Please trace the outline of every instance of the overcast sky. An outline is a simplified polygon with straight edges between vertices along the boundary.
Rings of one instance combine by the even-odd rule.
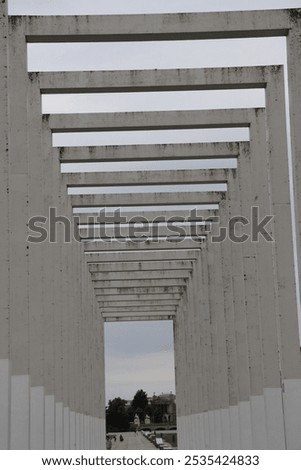
[[[182,68],[285,64],[286,47],[284,38],[252,39],[217,41],[203,41],[96,44],[30,44],[28,52],[29,60],[29,70],[45,71],[50,70],[109,70],[155,68]],[[175,391],[174,376],[172,322],[136,322],[132,323],[107,323],[106,328],[106,400],[117,396],[130,400],[138,388],[144,388],[148,394]],[[118,14],[192,12],[286,8],[301,7],[301,0],[126,0],[9,0],[10,14],[64,15],[83,14]],[[127,111],[171,109],[199,109],[222,108],[264,105],[260,91],[241,90],[233,94],[217,92],[177,95],[157,93],[153,96],[142,94],[133,94],[77,96],[46,96],[43,100],[44,113]],[[86,133],[81,135],[56,134],[54,145],[103,145],[107,143],[128,143],[145,142],[146,134],[130,135]],[[199,132],[177,133],[176,138],[171,132],[148,134],[149,143],[181,141],[202,141],[235,140],[241,130],[222,132],[219,137],[213,129],[212,135]],[[103,167],[102,171],[111,169]]]
[[[126,399],[132,399],[136,391],[140,388],[144,389],[150,395],[166,392],[175,391],[174,374],[173,331],[171,321],[164,321],[140,322],[121,323],[106,323],[105,327],[106,339],[105,344],[106,366],[106,376],[107,380],[106,389],[107,400],[119,395]]]
[[[10,14],[35,14],[52,15],[50,14],[63,15],[94,14],[125,14],[148,13],[158,13],[215,11],[236,10],[270,9],[285,8],[291,8],[300,6],[300,1],[296,0],[80,0],[9,0]]]

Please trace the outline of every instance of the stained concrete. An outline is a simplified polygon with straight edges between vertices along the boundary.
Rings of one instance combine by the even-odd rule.
[[[105,446],[104,411],[104,321],[174,319],[179,448],[198,449],[300,448],[301,417],[299,404],[301,376],[288,161],[287,156],[283,67],[256,67],[182,71],[94,72],[26,74],[26,42],[147,40],[278,36],[287,35],[289,50],[289,71],[295,198],[299,223],[299,126],[300,68],[300,10],[171,15],[87,17],[8,18],[5,1],[1,7],[1,31],[4,47],[0,49],[3,105],[0,112],[0,144],[5,158],[1,160],[1,180],[4,191],[0,208],[3,225],[1,249],[1,371],[0,434],[1,448],[98,449]],[[101,241],[65,244],[59,230],[56,243],[28,245],[28,217],[47,214],[51,206],[72,220],[71,227],[79,221],[73,220],[73,208],[172,204],[179,216],[178,204],[218,203],[222,225],[236,214],[248,216],[251,206],[258,205],[263,213],[276,215],[269,231],[275,243],[210,243],[210,232],[199,241],[183,237],[183,242],[153,241],[138,245],[133,242]],[[147,91],[245,88],[266,88],[266,109],[63,115],[41,116],[41,92]],[[52,133],[72,131],[181,129],[225,127],[249,127],[250,143],[130,146],[81,148],[52,148]],[[237,158],[238,170],[147,172],[122,172],[98,174],[60,174],[60,162],[200,158],[218,158]],[[227,182],[227,193],[197,193],[67,196],[67,185],[119,185],[201,182]],[[88,214],[81,214],[79,220],[84,221]]]

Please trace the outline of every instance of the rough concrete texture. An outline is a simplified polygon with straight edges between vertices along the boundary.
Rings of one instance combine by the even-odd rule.
[[[191,14],[76,17],[8,17],[6,0],[0,4],[0,152],[0,211],[1,217],[0,276],[0,449],[105,449],[104,321],[118,321],[172,319],[174,324],[178,434],[178,448],[183,449],[301,449],[301,377],[300,344],[295,272],[285,110],[284,71],[282,66],[207,69],[88,72],[27,73],[27,42],[59,42],[212,39],[241,37],[286,36],[288,45],[288,67],[297,231],[297,256],[300,265],[301,216],[300,137],[301,107],[300,48],[301,10]],[[41,115],[41,93],[146,92],[188,90],[241,89],[262,87],[266,92],[266,107],[261,109]],[[120,240],[126,233],[126,223],[116,238],[112,221],[103,241],[100,223],[91,239],[89,228],[79,228],[80,241],[65,243],[63,231],[58,228],[55,242],[32,243],[28,241],[30,217],[48,217],[50,207],[56,208],[58,216],[69,217],[71,234],[79,224],[93,227],[98,208],[119,208],[128,220],[138,215],[151,222],[159,216],[178,223],[190,217],[186,232],[179,239],[170,240],[167,226],[160,226],[157,238],[138,243],[133,239]],[[52,134],[56,132],[222,128],[249,127],[250,142],[102,146],[57,148],[52,146]],[[188,159],[237,159],[236,169],[141,171],[83,173],[61,173],[60,163],[171,160],[178,162]],[[275,215],[267,230],[274,243],[262,239],[237,244],[228,238],[220,243],[212,243],[212,237],[235,216],[249,218],[253,205],[260,208],[260,218],[268,214]],[[227,183],[227,191],[198,191],[164,192],[163,185]],[[67,187],[128,187],[127,193],[68,195]],[[132,186],[162,185],[162,192],[131,192]],[[197,218],[189,208],[204,204],[198,213],[208,222],[194,231]],[[242,236],[243,225],[239,222],[231,232],[236,238]],[[211,223],[217,215],[220,223]]]

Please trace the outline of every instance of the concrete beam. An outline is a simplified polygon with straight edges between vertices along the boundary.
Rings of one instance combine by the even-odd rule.
[[[161,260],[153,261],[144,261],[142,257],[141,262],[121,262],[112,264],[110,263],[90,263],[88,267],[91,273],[100,272],[113,272],[144,271],[149,271],[168,270],[170,271],[182,269],[192,269],[193,265],[192,261],[159,261]]]
[[[143,258],[143,261],[154,261],[161,260],[159,261],[188,260],[196,260],[199,248],[192,248],[194,249],[181,250],[173,249],[162,252],[161,250],[157,251],[144,251],[142,259],[141,255],[135,251],[119,251],[118,253],[110,252],[96,252],[96,253],[85,251],[85,260],[88,264],[97,262],[112,263],[120,262],[124,263],[133,262],[140,262]]]
[[[145,193],[129,194],[106,194],[70,196],[72,206],[73,208],[110,207],[141,206],[150,206],[154,205],[158,206],[171,205],[197,205],[202,204],[206,205],[211,204],[217,204],[225,197],[225,193],[215,192],[201,193],[203,192],[188,192],[186,193],[153,193],[149,194]]]
[[[144,294],[182,294],[185,288],[181,287],[138,287],[135,286],[131,287],[111,288],[113,289],[105,288],[95,288],[95,295],[108,296],[115,295],[113,296],[121,295]]]
[[[157,251],[164,250],[162,251],[171,250],[182,250],[201,249],[203,243],[203,239],[194,240],[190,239],[186,239],[182,241],[174,241],[170,239],[166,241],[159,240],[158,242],[152,241],[147,241],[143,243],[139,243],[131,241],[122,242],[118,241],[106,242],[83,242],[83,248],[85,253],[94,252],[125,251],[129,250],[134,251],[138,251],[153,250]]]
[[[166,160],[199,159],[224,158],[235,158],[238,154],[238,143],[229,143],[208,144],[204,143],[178,144],[136,145],[101,146],[83,147],[63,147],[59,148],[59,154],[61,163],[78,163],[90,161],[96,162],[123,161],[152,160]]]
[[[294,17],[292,13],[300,10],[270,10],[264,11],[230,12],[198,13],[160,14],[135,15],[73,16],[39,17],[33,16],[24,18],[25,31],[28,42],[100,42],[162,40],[197,39],[211,39],[257,37],[269,37],[286,35],[293,24]]]
[[[186,287],[186,280],[181,278],[177,279],[173,278],[169,278],[167,279],[143,279],[129,280],[125,279],[117,281],[95,281],[93,285],[95,289],[99,288],[104,289],[111,289],[111,290],[123,288],[140,288],[173,287]]]
[[[132,306],[131,311],[132,312],[166,312],[164,313],[172,312],[176,312],[177,307],[173,306],[169,306],[161,305],[163,306],[154,305],[156,306],[151,305],[147,305],[143,304],[144,305],[138,305]],[[114,307],[102,307],[101,310],[102,313],[121,313],[123,312],[129,314],[128,310],[124,309],[124,307],[122,306],[116,306]]]
[[[174,271],[165,270],[157,271],[132,271],[125,274],[121,272],[99,272],[91,274],[92,281],[103,281],[118,280],[122,280],[126,277],[127,281],[133,280],[151,279],[166,279],[170,278],[177,279],[184,279],[189,277],[193,269],[184,270],[186,269],[181,269]]]
[[[152,294],[134,294],[122,295],[124,294],[112,295],[102,296],[102,294],[96,292],[96,298],[103,301],[108,302],[116,302],[120,303],[132,301],[138,302],[140,301],[141,303],[151,301],[158,301],[160,302],[166,300],[178,300],[182,297],[179,293],[173,294],[160,293]]]
[[[175,313],[171,313],[167,315],[162,312],[163,313],[153,314],[138,314],[136,315],[132,314],[130,315],[125,312],[124,313],[119,315],[115,314],[111,315],[102,315],[103,318],[105,322],[119,322],[124,321],[122,322],[133,321],[162,321],[171,320],[175,317]]]
[[[39,73],[39,80],[42,94],[73,93],[112,93],[145,92],[196,90],[235,89],[244,89],[265,87],[268,82],[268,75],[273,71],[273,67],[266,66],[264,67],[242,67],[193,69],[139,70],[135,71],[135,77],[129,70],[117,71],[97,71],[75,72],[61,72]]]
[[[237,127],[237,128],[248,127],[254,110],[242,109],[237,109],[233,110],[218,110],[184,111],[137,112],[115,113],[66,114],[55,114],[47,116],[49,126],[53,133],[74,132],[100,132],[142,130],[198,129],[203,129]]]
[[[89,240],[101,240],[106,241],[115,240],[122,241],[129,238],[135,241],[136,240],[140,241],[141,237],[147,239],[156,239],[172,237],[176,236],[180,238],[201,236],[205,236],[210,233],[211,225],[209,224],[204,225],[196,224],[198,225],[192,224],[184,225],[176,224],[173,220],[166,226],[159,225],[149,226],[147,222],[143,222],[144,227],[139,227],[131,225],[129,228],[125,226],[121,227],[112,226],[99,228],[79,229],[79,235],[82,241]]]
[[[195,213],[190,210],[178,210],[177,211],[175,207],[175,211],[168,211],[164,210],[160,211],[162,215],[166,220],[172,217],[175,222],[179,221],[188,220],[192,222],[203,220],[209,221],[214,217],[218,215],[218,210],[200,210],[198,209]],[[158,211],[138,211],[134,212],[126,211],[121,208],[120,212],[120,216],[128,218],[126,223],[135,223],[135,219],[137,216],[142,217],[147,220],[151,223],[158,218]],[[79,225],[92,225],[99,224],[99,215],[101,214],[97,213],[80,213],[74,215],[74,222]],[[105,224],[109,226],[110,220]],[[123,223],[121,220],[120,224],[122,227]]]
[[[108,301],[110,302],[102,301],[98,301],[100,308],[105,307],[114,307],[114,308],[119,305],[125,308],[126,307],[140,306],[141,304],[141,300],[133,300],[129,301],[124,301],[120,302],[116,301]],[[179,304],[179,300],[166,300],[154,299],[152,300],[148,300],[144,301],[143,305],[148,306],[176,306]]]
[[[153,171],[126,171],[121,173],[120,171],[111,172],[79,173],[62,173],[62,181],[69,187],[84,187],[89,186],[96,187],[117,186],[115,187],[135,185],[144,186],[147,188],[147,185],[168,185],[188,183],[195,184],[202,184],[223,183],[227,182],[227,169],[216,169],[178,170]]]

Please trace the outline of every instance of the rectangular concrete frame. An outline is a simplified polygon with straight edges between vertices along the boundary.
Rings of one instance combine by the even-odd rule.
[[[63,42],[67,40],[71,42],[109,42],[129,40],[134,41],[191,39],[212,39],[268,37],[283,36],[287,37],[288,55],[288,72],[290,99],[290,111],[292,127],[292,141],[294,165],[295,191],[295,201],[297,213],[298,234],[299,238],[298,251],[300,251],[301,239],[301,205],[300,201],[301,189],[301,167],[300,163],[301,147],[301,138],[299,130],[299,124],[301,120],[301,77],[301,73],[297,58],[300,57],[301,17],[301,9],[280,10],[208,13],[173,14],[157,15],[103,16],[85,17],[46,17],[42,18],[30,17],[22,20],[25,24],[25,32],[28,42]],[[298,253],[299,267],[301,262],[301,257]],[[68,29],[68,35],[62,33]]]

